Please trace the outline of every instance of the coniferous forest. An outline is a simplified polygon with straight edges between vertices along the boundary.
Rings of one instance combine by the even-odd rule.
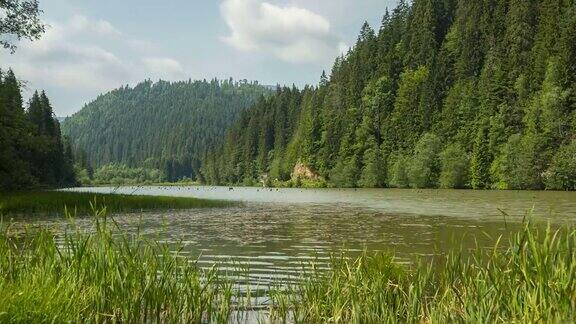
[[[21,40],[33,42],[47,34],[39,45],[22,44],[23,54],[0,63],[0,323],[140,322],[177,323],[571,323],[576,314],[576,0],[414,0],[270,1],[264,0],[168,1],[117,1],[113,8],[105,1],[56,1],[0,0],[0,47],[15,57]],[[105,86],[116,87],[120,79],[171,77],[196,69],[221,75],[224,69],[270,78],[305,78],[310,67],[343,46],[340,34],[360,17],[379,15],[386,2],[398,5],[385,13],[377,30],[365,22],[355,43],[335,60],[331,70],[319,71],[318,85],[269,87],[245,80],[145,81],[104,93],[62,122],[51,102],[66,102]],[[39,19],[44,10],[51,11],[50,26]],[[30,92],[27,83],[49,90]],[[259,185],[290,188],[240,188]],[[231,57],[244,66],[230,66]],[[411,190],[354,188],[416,188]],[[502,189],[497,191],[451,189]]]
[[[157,82],[145,81],[133,87],[123,87],[102,95],[69,118],[63,124],[63,132],[74,140],[80,168],[87,171],[89,177],[94,177],[93,170],[96,176],[96,182],[108,179],[126,178],[125,172],[139,174],[135,179],[140,178],[152,181],[175,181],[185,178],[198,179],[199,175],[200,161],[208,149],[217,145],[227,129],[238,117],[241,112],[251,106],[262,96],[266,95],[271,91],[255,82],[229,80],[172,82],[161,81]],[[154,175],[144,177],[137,169]],[[157,174],[158,169],[162,175]]]
[[[0,72],[0,190],[11,190],[44,187],[54,187],[75,186],[76,182],[73,167],[74,162],[69,141],[62,138],[59,123],[54,116],[51,104],[45,92],[34,92],[25,110],[22,96],[20,82],[11,70]]]
[[[207,182],[213,184],[253,184],[258,180],[298,182],[295,166],[332,186],[347,187],[371,187],[539,189],[574,190],[576,186],[576,2],[564,0],[499,0],[479,1],[457,0],[415,0],[410,4],[403,1],[391,12],[386,12],[379,29],[375,31],[367,23],[363,26],[355,46],[336,60],[331,72],[322,74],[319,86],[301,89],[279,88],[274,95],[263,99],[242,115],[226,134],[225,143],[211,151],[205,158],[202,171]]]

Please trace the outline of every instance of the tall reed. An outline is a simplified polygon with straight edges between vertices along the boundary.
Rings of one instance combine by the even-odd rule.
[[[45,230],[27,233],[18,237],[11,236],[9,228],[4,228],[0,237],[0,322],[22,323],[41,322],[82,322],[86,321],[103,322],[211,322],[222,323],[227,322],[231,312],[231,303],[234,292],[230,283],[220,280],[216,269],[200,270],[193,261],[181,256],[178,251],[170,251],[167,246],[143,239],[139,234],[118,233],[118,229],[102,210],[96,213],[94,233],[85,233],[75,230],[66,233],[61,241]]]
[[[316,268],[303,272],[301,280],[289,285],[278,284],[278,288],[269,290],[270,306],[266,312],[273,321],[304,323],[439,323],[453,322],[476,323],[544,323],[575,322],[576,315],[576,232],[570,229],[551,230],[526,223],[523,229],[510,238],[508,244],[496,243],[492,249],[479,248],[472,255],[455,252],[439,258],[437,263],[425,262],[408,267],[396,264],[392,255],[366,252],[356,258],[339,255],[333,256],[329,270]],[[251,305],[250,288],[242,295],[230,280],[225,279],[216,267],[206,270],[200,269],[195,262],[173,247],[143,238],[138,232],[126,233],[103,210],[95,212],[94,231],[85,233],[72,226],[65,234],[56,236],[45,230],[32,230],[26,233],[13,234],[9,225],[0,227],[0,322],[28,323],[33,322],[108,322],[223,323],[243,320],[241,309],[262,309],[262,305]]]
[[[332,262],[332,270],[326,273],[313,271],[303,278],[303,283],[291,287],[287,290],[271,292],[273,301],[272,316],[278,320],[288,320],[299,323],[335,322],[340,323],[441,323],[454,322],[477,323],[528,323],[543,322],[547,323],[572,322],[576,321],[576,232],[566,229],[554,231],[526,224],[522,231],[514,235],[505,249],[498,242],[493,249],[478,249],[474,255],[466,256],[461,253],[452,253],[445,257],[440,264],[422,264],[411,269],[406,269],[394,263],[392,256],[383,253],[371,254],[366,253],[355,259],[337,257]]]

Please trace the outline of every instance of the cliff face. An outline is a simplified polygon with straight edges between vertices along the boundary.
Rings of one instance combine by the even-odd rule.
[[[292,174],[292,179],[299,179],[297,178],[304,179],[315,180],[319,180],[320,178],[319,174],[313,170],[309,167],[301,163],[297,163],[294,168]]]

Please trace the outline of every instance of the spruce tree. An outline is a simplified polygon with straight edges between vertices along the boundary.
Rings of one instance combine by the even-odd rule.
[[[41,121],[43,133],[48,136],[54,138],[59,138],[60,134],[57,134],[57,128],[56,124],[57,122],[54,118],[53,110],[49,100],[45,92],[46,91],[42,91],[39,97],[40,104],[42,111],[42,116]]]
[[[28,118],[30,122],[34,125],[36,132],[38,135],[46,133],[45,127],[44,112],[43,106],[41,101],[40,96],[36,90],[30,100],[27,112]]]
[[[478,128],[473,148],[471,163],[471,185],[473,189],[487,189],[491,187],[490,178],[491,155],[489,148],[488,128],[484,121]]]

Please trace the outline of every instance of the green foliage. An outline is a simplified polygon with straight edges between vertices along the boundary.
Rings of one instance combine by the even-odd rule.
[[[137,185],[159,183],[164,182],[166,179],[165,175],[158,169],[136,168],[132,168],[119,164],[109,164],[95,170],[93,177],[90,181],[90,183],[98,185],[130,185],[139,184]]]
[[[368,24],[364,24],[354,48],[335,60],[330,76],[323,72],[319,86],[302,89],[281,89],[272,97],[260,102],[248,110],[236,125],[229,130],[224,146],[213,149],[209,159],[203,159],[204,179],[210,183],[237,183],[266,174],[286,182],[297,160],[305,162],[334,186],[382,187],[389,185],[406,186],[403,174],[412,174],[412,187],[456,187],[524,189],[543,189],[543,176],[560,146],[575,136],[576,71],[573,63],[576,59],[575,33],[576,11],[570,1],[547,0],[543,2],[512,0],[484,1],[440,1],[416,0],[409,3],[401,2],[393,12],[385,14],[380,28],[376,33]],[[412,169],[390,157],[408,152],[419,152],[418,143],[425,133],[435,133],[443,144],[435,152],[446,150],[445,143],[459,143],[459,159],[447,160],[442,184],[438,182],[442,172],[439,161],[434,167],[426,166],[419,156]],[[507,143],[513,134],[520,134],[522,151]],[[507,162],[515,159],[522,163],[523,171]],[[246,168],[255,159],[258,167],[256,172]],[[470,171],[461,170],[468,163],[464,156],[470,156]],[[519,169],[507,175],[510,168]]]
[[[576,255],[572,252],[576,247],[576,233],[572,228],[555,231],[539,229],[527,224],[524,229],[512,237],[506,246],[497,243],[493,248],[478,247],[472,256],[467,256],[462,253],[450,253],[433,265],[421,263],[408,270],[394,263],[394,257],[385,253],[364,253],[356,258],[333,256],[328,273],[309,272],[303,275],[301,280],[287,289],[274,291],[272,295],[273,304],[277,306],[271,314],[278,321],[290,320],[299,323],[320,323],[328,320],[345,323],[528,323],[537,322],[554,323],[573,322],[576,312],[573,297],[576,285],[572,277],[576,275]]]
[[[457,143],[453,143],[448,145],[440,154],[441,170],[439,181],[439,187],[447,189],[464,188],[468,185],[469,179],[469,172],[470,168],[469,163],[469,158],[467,153],[461,145]]]
[[[408,70],[402,73],[398,92],[394,105],[394,110],[390,118],[387,135],[388,139],[397,144],[398,147],[405,149],[412,147],[418,139],[418,135],[423,131],[424,121],[424,115],[420,105],[421,101],[420,94],[422,91],[429,74],[427,67],[421,67],[416,70]]]
[[[536,162],[538,147],[538,138],[530,134],[523,136],[516,134],[511,136],[506,144],[502,147],[500,155],[494,161],[491,170],[493,179],[499,189],[542,189],[541,171],[538,170]]]
[[[409,157],[402,154],[398,154],[391,159],[391,165],[389,169],[389,185],[393,187],[400,188],[405,188],[409,187],[409,181],[408,170],[410,161]]]
[[[168,181],[177,181],[184,177],[196,179],[199,175],[200,160],[205,158],[206,150],[221,143],[226,129],[239,118],[242,111],[253,104],[262,96],[270,92],[267,88],[254,83],[230,80],[220,81],[215,79],[211,81],[160,82],[145,81],[133,87],[123,87],[102,95],[63,122],[63,132],[73,140],[73,146],[77,151],[86,153],[86,159],[92,167],[96,168],[112,163],[124,164],[130,167],[150,167],[162,170]]]
[[[92,185],[92,177],[89,173],[87,169],[82,168],[78,165],[74,165],[74,170],[75,176],[79,184],[83,186],[87,186]]]
[[[385,182],[386,177],[386,173],[385,162],[380,149],[374,141],[369,143],[369,147],[365,150],[363,158],[363,165],[362,171],[358,185],[362,187],[370,188],[383,187]]]
[[[439,121],[435,126],[437,133],[446,140],[451,141],[458,141],[469,151],[473,145],[475,137],[475,120],[479,105],[476,92],[476,84],[468,80],[463,80],[455,84],[449,91],[445,100],[443,109],[439,116]]]
[[[358,173],[359,167],[358,168],[359,161],[358,156],[354,155],[345,160],[342,160],[337,163],[335,167],[332,171],[330,175],[332,181],[336,186],[341,187],[348,188],[352,188],[356,187],[359,175]]]
[[[549,168],[546,173],[545,178],[546,188],[554,190],[576,190],[576,140],[572,140],[569,144],[562,146],[555,155]]]
[[[478,129],[473,148],[471,163],[471,185],[473,189],[487,189],[491,187],[490,174],[490,170],[492,158],[489,148],[488,129],[485,125],[481,125]]]
[[[259,183],[258,179],[265,175],[272,181],[286,181],[290,180],[293,167],[298,161],[297,156],[302,150],[297,144],[301,143],[295,134],[310,131],[302,129],[302,127],[312,127],[311,121],[300,124],[296,122],[299,116],[306,116],[303,118],[312,118],[313,111],[303,114],[302,107],[303,98],[308,96],[308,89],[301,91],[295,88],[277,88],[275,96],[262,97],[252,109],[242,112],[237,123],[230,128],[225,136],[223,145],[208,153],[201,170],[201,176],[206,182],[213,183],[239,184],[250,185]],[[311,142],[307,145],[317,145]]]
[[[183,197],[142,196],[132,195],[88,193],[63,191],[28,191],[24,192],[4,192],[0,197],[0,215],[9,216],[28,216],[32,214],[61,215],[67,210],[75,216],[83,216],[90,215],[94,208],[105,206],[107,211],[111,213],[121,213],[151,210],[185,209],[200,208],[222,207],[232,205],[230,202]]]
[[[50,101],[44,92],[33,94],[26,111],[24,110],[20,84],[13,72],[10,70],[5,73],[0,72],[0,190],[24,189],[34,187],[57,187],[72,186],[76,184],[73,168],[74,161],[69,141],[61,136],[59,123],[54,117]]]
[[[439,155],[442,145],[439,138],[435,135],[430,133],[425,133],[420,139],[416,145],[414,152],[411,158],[408,173],[409,182],[411,187],[416,188],[428,188],[437,186],[437,178],[439,174],[440,166]]]
[[[2,37],[0,40],[0,46],[14,53],[16,49],[16,45],[14,39],[18,40],[27,39],[32,41],[39,39],[45,30],[45,26],[40,20],[39,16],[41,11],[37,0],[2,0],[0,3],[0,34]]]

